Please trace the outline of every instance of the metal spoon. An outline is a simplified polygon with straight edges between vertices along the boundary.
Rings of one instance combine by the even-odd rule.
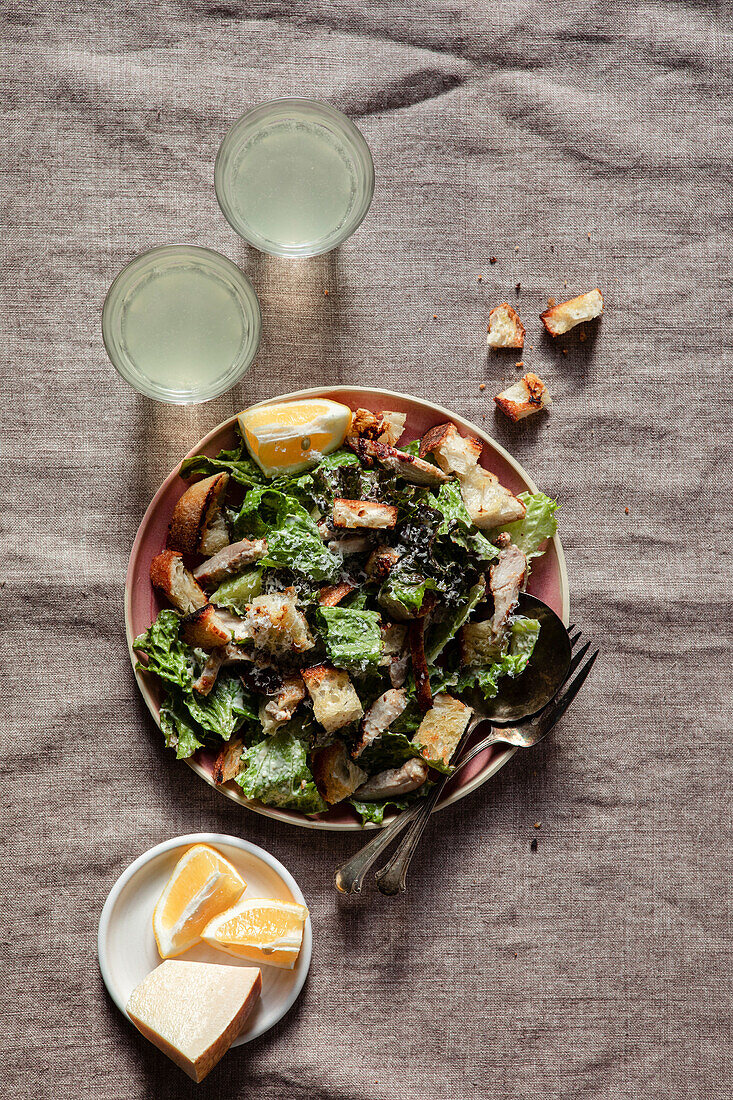
[[[571,639],[562,621],[550,607],[527,593],[521,593],[517,610],[528,617],[537,618],[541,624],[540,635],[527,668],[523,674],[513,680],[507,677],[500,681],[500,691],[494,699],[487,701],[481,696],[469,700],[474,708],[474,716],[453,757],[460,761],[453,775],[491,744],[504,740],[500,733],[483,741],[461,759],[461,753],[479,724],[487,720],[497,726],[521,721],[539,712],[553,698],[568,675],[571,659]],[[341,893],[360,893],[364,877],[378,857],[417,814],[426,809],[422,799],[396,817],[350,859],[336,870],[335,885]],[[449,777],[441,777],[435,789],[430,792],[431,811]]]

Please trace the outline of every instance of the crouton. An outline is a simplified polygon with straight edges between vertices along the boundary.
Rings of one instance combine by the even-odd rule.
[[[503,633],[497,635],[490,620],[486,620],[478,623],[467,623],[459,630],[460,661],[462,666],[488,666],[501,657],[503,649]]]
[[[528,373],[510,387],[494,397],[495,402],[505,415],[515,422],[541,410],[551,404],[552,400],[545,384],[538,376],[532,373]]]
[[[195,579],[205,586],[212,587],[219,584],[227,578],[240,572],[242,568],[263,558],[267,552],[267,542],[263,539],[250,540],[246,539],[226,546],[198,566],[193,573]]]
[[[336,528],[345,529],[363,528],[380,529],[393,528],[397,522],[398,508],[394,506],[371,501],[336,498],[333,505],[333,523]]]
[[[498,477],[478,465],[468,476],[461,479],[460,484],[462,498],[472,521],[480,528],[489,529],[523,518],[526,512],[526,506],[516,496],[498,482]]]
[[[292,656],[313,648],[314,642],[304,615],[297,607],[295,590],[290,588],[278,593],[265,594],[255,597],[246,607],[246,612],[234,633],[237,641],[252,641],[256,649],[261,649],[274,656],[284,657]]]
[[[212,604],[207,604],[187,616],[182,620],[181,636],[188,644],[208,650],[224,646],[231,640],[232,632]]]
[[[152,560],[150,568],[150,577],[152,584],[163,592],[173,606],[184,614],[188,614],[207,604],[207,597],[190,572],[185,568],[181,553],[165,549]]]
[[[434,698],[432,707],[426,714],[417,730],[413,742],[421,747],[423,757],[428,760],[439,760],[448,765],[468,725],[472,713],[472,709],[459,700],[445,693],[441,693]]]
[[[321,588],[319,592],[319,605],[327,607],[332,607],[337,605],[350,593],[355,590],[355,586],[347,582],[343,582],[338,584]]]
[[[375,461],[385,468],[393,471],[410,483],[426,486],[438,486],[449,479],[449,475],[430,463],[390,446],[360,437],[347,437],[347,443],[367,467],[371,467]]]
[[[175,505],[169,529],[167,544],[168,548],[187,554],[204,554],[208,556],[216,553],[229,543],[229,537],[221,512],[223,497],[229,481],[229,475],[225,472],[220,472],[195,483],[186,490]]]
[[[492,309],[489,314],[489,330],[487,336],[487,345],[496,348],[510,348],[519,349],[523,348],[526,331],[517,312],[509,304],[505,302]]]
[[[540,317],[548,333],[553,336],[563,335],[578,324],[591,320],[601,315],[604,306],[603,297],[601,291],[597,288],[585,294],[576,297],[566,302],[557,304],[541,313]]]
[[[347,672],[322,665],[302,670],[303,679],[313,703],[314,716],[329,734],[360,719],[364,710]]]
[[[327,803],[335,804],[350,796],[367,779],[367,773],[352,761],[342,741],[336,740],[331,744],[319,750],[314,754],[312,771],[317,787]]]
[[[291,720],[294,712],[306,696],[305,686],[299,672],[291,675],[286,676],[279,691],[273,696],[262,699],[259,708],[259,718],[266,734],[272,734],[283,724]]]
[[[376,413],[360,408],[354,411],[350,428],[349,434],[378,441],[393,447],[403,434],[406,421],[406,414],[392,411],[384,411]]]
[[[229,741],[219,753],[215,761],[212,773],[212,777],[215,783],[220,784],[235,778],[239,774],[244,745],[241,739],[236,738]]]
[[[444,472],[465,477],[477,464],[483,449],[483,443],[474,436],[462,436],[452,422],[432,427],[422,438],[420,442],[419,454],[421,458],[432,453],[436,461]]]

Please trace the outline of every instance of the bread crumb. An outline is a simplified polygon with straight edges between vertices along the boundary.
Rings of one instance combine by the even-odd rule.
[[[587,338],[587,334],[585,330],[581,329],[579,333],[579,340],[582,342],[586,340]]]
[[[625,514],[629,515],[630,510],[628,506],[626,506],[625,509]]]
[[[479,386],[479,390],[481,391],[485,390],[486,386],[485,383],[480,383]]]
[[[482,282],[482,277],[480,274],[477,278],[477,280],[478,282]]]
[[[515,363],[515,366],[519,368],[524,366],[524,361],[519,361]]]
[[[567,280],[564,280],[564,288],[567,288]]]
[[[493,265],[494,264],[497,262],[497,258],[496,256],[492,256],[489,260],[489,263]]]
[[[541,827],[542,823],[541,821],[538,821],[534,823],[534,827],[535,829],[539,829]]]
[[[519,250],[519,246],[515,246],[514,249],[515,252],[518,252]]]
[[[534,350],[534,346],[532,345],[530,345],[530,350]]]
[[[518,295],[519,294],[521,289],[521,284],[522,283],[518,282],[515,287],[515,291]]]
[[[588,240],[591,240],[591,233],[589,232],[588,231],[587,236]]]
[[[326,290],[324,290],[324,296],[329,296],[329,292],[326,288]]]
[[[567,349],[562,349],[562,354],[565,356],[567,356],[568,352]]]
[[[554,308],[556,304],[556,299],[553,297],[549,297],[547,301],[548,301],[548,308]]]
[[[437,319],[437,315],[435,314],[433,314],[433,319]]]

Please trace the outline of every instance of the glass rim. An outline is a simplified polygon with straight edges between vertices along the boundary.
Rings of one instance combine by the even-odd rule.
[[[255,358],[261,338],[262,320],[261,308],[255,288],[248,276],[228,257],[216,250],[205,246],[179,241],[150,247],[134,255],[115,275],[105,295],[100,314],[102,340],[108,358],[118,375],[137,392],[162,403],[180,405],[198,404],[215,398],[227,392],[243,377]],[[190,396],[184,396],[168,388],[157,386],[138,371],[132,371],[126,362],[121,362],[110,338],[108,317],[114,292],[130,270],[150,256],[168,252],[180,253],[185,252],[205,253],[228,270],[243,292],[244,302],[239,300],[243,317],[247,320],[248,336],[246,351],[225,374],[212,384]],[[244,307],[249,304],[250,312]]]
[[[359,127],[345,114],[332,104],[314,97],[296,96],[280,96],[254,105],[246,110],[229,125],[219,146],[214,163],[214,187],[218,205],[227,222],[237,235],[259,251],[286,259],[308,258],[326,253],[338,247],[359,229],[370,209],[375,189],[375,176],[374,163],[370,147]],[[233,215],[231,205],[224,194],[223,180],[224,170],[223,166],[224,158],[238,132],[244,125],[246,119],[280,106],[292,105],[325,116],[338,125],[355,150],[360,156],[361,165],[364,170],[364,194],[356,216],[324,240],[320,247],[314,248],[306,246],[282,247],[255,232],[246,232]]]

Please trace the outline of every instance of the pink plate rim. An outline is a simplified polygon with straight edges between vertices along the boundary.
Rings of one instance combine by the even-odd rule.
[[[370,387],[340,385],[308,388],[272,397],[253,404],[249,408],[312,397],[337,399],[347,394],[360,394],[413,406],[436,417],[436,424],[443,418],[479,437],[489,449],[511,468],[519,481],[531,492],[539,491],[537,485],[510,453],[476,424],[438,404],[396,391]],[[137,573],[137,561],[151,517],[155,514],[159,502],[179,474],[182,459],[162,483],[145,512],[132,546],[125,584],[124,613],[127,642],[134,673],[143,698],[156,724],[160,726],[158,704],[144,677],[135,669],[136,659],[132,644],[136,635],[132,623],[132,592]],[[311,819],[300,813],[270,807],[244,797],[234,783],[223,785],[215,784],[206,768],[193,757],[185,761],[207,784],[243,807],[279,821],[305,828],[334,831],[359,831],[380,826],[363,826],[356,820],[339,820]],[[485,762],[466,782],[450,791],[437,805],[438,810],[453,804],[481,786],[507,763],[518,750],[508,747],[497,751],[487,750]],[[566,562],[560,539],[556,534],[552,540],[556,569],[555,582],[557,586],[560,606],[555,608],[565,624],[569,623],[569,595]],[[212,439],[235,423],[237,414],[221,422],[205,435],[188,453],[185,458],[201,452]],[[384,826],[393,819],[393,815],[385,815]]]

